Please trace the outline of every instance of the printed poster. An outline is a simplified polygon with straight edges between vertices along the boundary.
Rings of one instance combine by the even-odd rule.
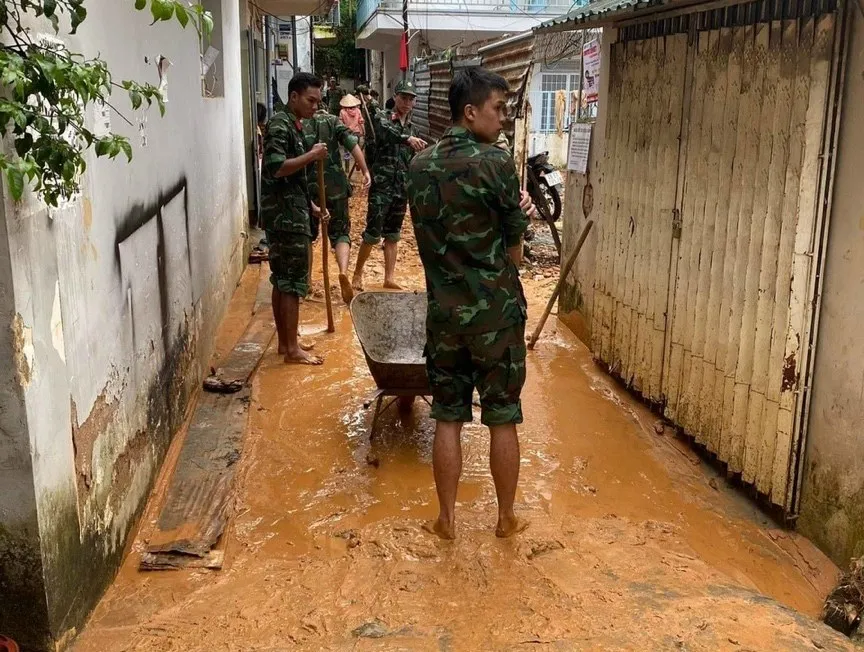
[[[591,135],[593,125],[589,123],[579,123],[571,125],[567,170],[581,174],[585,174],[587,169]]]
[[[594,103],[598,101],[599,95],[599,87],[600,65],[601,61],[600,54],[601,50],[599,41],[595,40],[583,45],[583,73],[584,77],[583,86],[583,103]]]

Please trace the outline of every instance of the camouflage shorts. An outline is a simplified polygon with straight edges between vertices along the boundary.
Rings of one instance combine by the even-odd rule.
[[[330,214],[330,221],[328,224],[328,238],[332,247],[341,242],[350,243],[350,221],[348,205],[348,199],[346,198],[332,200],[327,198],[327,207]],[[311,221],[312,242],[317,241],[320,233],[320,219],[312,216]]]
[[[281,292],[285,294],[293,294],[301,298],[306,297],[309,291],[310,240],[308,236],[301,234],[268,231],[266,234],[269,245],[269,261],[271,273],[270,282]]]
[[[366,229],[363,234],[363,241],[368,244],[374,245],[379,243],[383,237],[387,241],[396,242],[400,241],[402,228],[407,207],[407,197],[404,192],[397,192],[397,188],[387,188],[372,186],[369,193]]]
[[[523,419],[520,396],[526,375],[526,346],[524,338],[525,324],[521,322],[506,329],[476,335],[443,334],[427,331],[426,366],[434,400],[430,416],[434,419],[449,422],[472,422],[472,402],[474,388],[478,390],[481,406],[481,423],[490,426],[521,423]]]

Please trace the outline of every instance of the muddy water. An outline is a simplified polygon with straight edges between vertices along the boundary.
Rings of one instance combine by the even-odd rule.
[[[654,418],[594,367],[588,351],[564,328],[554,323],[529,361],[522,444],[521,510],[533,523],[523,537],[507,542],[494,539],[494,493],[488,468],[488,435],[475,423],[464,433],[464,474],[459,496],[457,542],[442,543],[420,531],[420,522],[436,513],[430,461],[433,425],[420,399],[408,416],[391,409],[383,419],[381,437],[372,447],[367,436],[371,413],[363,407],[374,388],[345,308],[337,308],[337,334],[323,335],[323,305],[308,301],[303,307],[304,331],[327,361],[321,369],[285,366],[271,349],[256,376],[246,450],[237,493],[236,516],[225,539],[225,570],[142,574],[134,570],[149,527],[146,522],[126,564],[77,646],[79,651],[357,649],[464,650],[531,648],[594,650],[775,650],[844,649],[844,641],[813,621],[837,570],[805,540],[775,528],[669,433],[657,434]],[[237,314],[245,314],[255,283],[244,279],[227,322],[235,331]],[[422,276],[408,244],[403,251],[403,280],[416,289]],[[527,283],[536,315],[552,284],[547,280]],[[366,282],[370,287],[381,277],[372,272]],[[222,334],[221,349],[236,336]]]

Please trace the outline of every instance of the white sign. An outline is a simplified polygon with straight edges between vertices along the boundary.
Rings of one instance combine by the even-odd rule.
[[[593,103],[598,101],[599,93],[599,82],[601,58],[600,57],[601,51],[599,42],[595,40],[588,43],[583,46],[583,73],[584,77],[583,88],[583,93],[584,103]]]
[[[583,174],[587,173],[587,168],[592,128],[593,124],[572,124],[571,129],[568,156],[568,161],[567,170]]]

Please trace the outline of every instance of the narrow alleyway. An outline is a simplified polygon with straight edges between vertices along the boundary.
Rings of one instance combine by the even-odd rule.
[[[366,435],[371,415],[362,406],[374,388],[345,307],[336,309],[337,334],[315,334],[324,323],[324,304],[307,301],[302,312],[306,330],[327,362],[319,369],[283,365],[272,345],[255,377],[248,433],[236,497],[236,514],[225,537],[226,562],[223,571],[138,572],[138,562],[157,508],[162,479],[126,563],[77,643],[76,652],[330,649],[480,650],[519,648],[573,650],[851,650],[846,640],[815,621],[837,569],[804,538],[779,529],[719,477],[668,429],[658,434],[657,419],[596,368],[587,349],[564,327],[553,321],[528,363],[520,503],[532,526],[522,537],[502,542],[494,538],[494,492],[487,464],[488,436],[477,423],[466,430],[457,542],[440,542],[421,531],[420,524],[436,512],[430,458],[433,426],[425,404],[417,400],[412,416],[402,423],[396,413],[385,416],[383,436],[372,452]],[[217,354],[225,354],[245,328],[262,270],[247,268],[217,342]],[[399,277],[412,289],[422,288],[422,273],[407,223]],[[551,288],[552,279],[535,280],[529,273],[525,281],[536,319]],[[376,287],[379,253],[367,276],[367,287]],[[356,223],[363,202],[358,198],[352,207]],[[370,452],[381,461],[378,467],[366,463]]]

